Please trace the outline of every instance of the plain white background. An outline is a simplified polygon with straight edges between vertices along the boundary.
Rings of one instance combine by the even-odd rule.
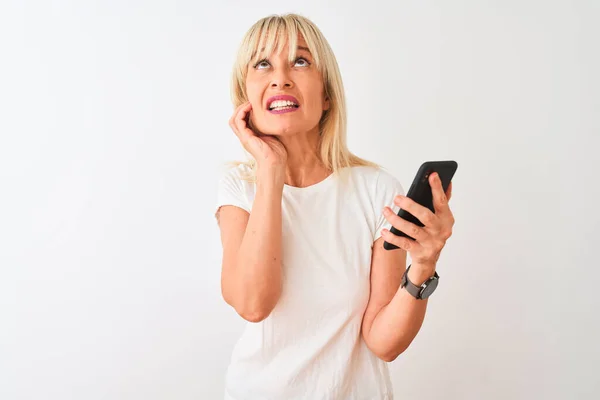
[[[599,279],[598,152],[600,148],[598,27],[599,7],[596,1],[330,1],[280,2],[256,1],[187,1],[8,1],[0,5],[0,268],[0,397],[4,400],[181,400],[222,398],[225,368],[244,323],[220,298],[220,239],[214,216],[216,181],[223,162],[244,156],[227,123],[230,116],[229,75],[239,40],[255,21],[271,13],[300,12],[319,25],[337,55],[348,96],[349,144],[353,151],[388,168],[408,188],[419,165],[426,160],[454,159],[459,163],[451,204],[457,223],[439,261],[440,287],[431,299],[423,328],[410,348],[390,365],[397,399],[593,399],[600,390],[598,367],[600,362]]]

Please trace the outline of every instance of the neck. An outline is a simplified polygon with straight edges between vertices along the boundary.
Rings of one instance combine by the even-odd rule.
[[[318,126],[315,130],[309,132],[288,136],[284,136],[278,137],[287,150],[287,162],[285,183],[290,186],[301,187],[309,186],[319,182],[326,178],[332,172],[327,170],[318,157],[319,145]]]

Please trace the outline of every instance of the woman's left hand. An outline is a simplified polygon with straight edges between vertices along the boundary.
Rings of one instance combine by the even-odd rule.
[[[402,196],[398,196],[394,199],[394,203],[410,213],[423,223],[423,228],[397,216],[389,207],[385,207],[384,212],[385,218],[397,229],[414,238],[414,241],[408,238],[395,235],[387,230],[383,231],[382,235],[386,241],[399,247],[410,253],[413,264],[417,264],[423,267],[428,267],[434,270],[441,251],[452,234],[453,225],[455,221],[448,204],[451,197],[452,183],[450,183],[445,194],[437,173],[432,173],[429,178],[432,191],[435,213],[409,198]]]

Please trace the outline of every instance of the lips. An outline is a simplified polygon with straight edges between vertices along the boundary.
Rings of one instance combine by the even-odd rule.
[[[288,95],[276,95],[278,96],[273,96],[268,99],[267,102],[266,107],[269,111],[271,105],[273,102],[278,100],[285,101],[289,101],[295,104],[297,109],[299,106],[299,102],[294,96]]]

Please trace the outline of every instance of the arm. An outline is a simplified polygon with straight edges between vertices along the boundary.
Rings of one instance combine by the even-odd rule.
[[[281,293],[282,226],[281,205],[283,186],[283,177],[270,173],[259,176],[257,190],[251,214],[235,206],[223,206],[219,211],[219,223],[223,248],[223,258],[221,284],[223,297],[227,303],[234,307],[237,313],[249,322],[258,322],[266,318],[275,306]]]
[[[420,220],[425,226],[420,227],[399,217],[388,207],[383,212],[389,222],[398,229],[409,233],[416,241],[394,235],[386,229],[382,231],[382,237],[378,238],[374,244],[371,269],[371,296],[363,321],[363,336],[370,349],[384,361],[392,361],[407,348],[419,332],[425,316],[428,300],[416,299],[405,289],[399,289],[400,282],[406,268],[406,252],[411,252],[412,266],[408,274],[409,280],[419,286],[434,274],[441,251],[452,234],[454,218],[448,204],[452,190],[451,182],[445,194],[438,174],[433,172],[430,176],[435,213],[410,199],[403,196],[397,196],[394,202]],[[400,248],[389,252],[382,247],[385,240]]]
[[[401,278],[406,269],[406,251],[399,249],[388,251],[383,248],[384,237],[380,237],[374,244],[371,268],[371,295],[363,318],[362,333],[364,340],[373,353],[385,361],[390,362],[407,349],[421,328],[425,316],[428,299],[422,300],[417,300],[404,289],[400,288]],[[427,276],[427,270],[414,264],[408,275],[409,279],[417,285],[422,284],[433,272]]]

